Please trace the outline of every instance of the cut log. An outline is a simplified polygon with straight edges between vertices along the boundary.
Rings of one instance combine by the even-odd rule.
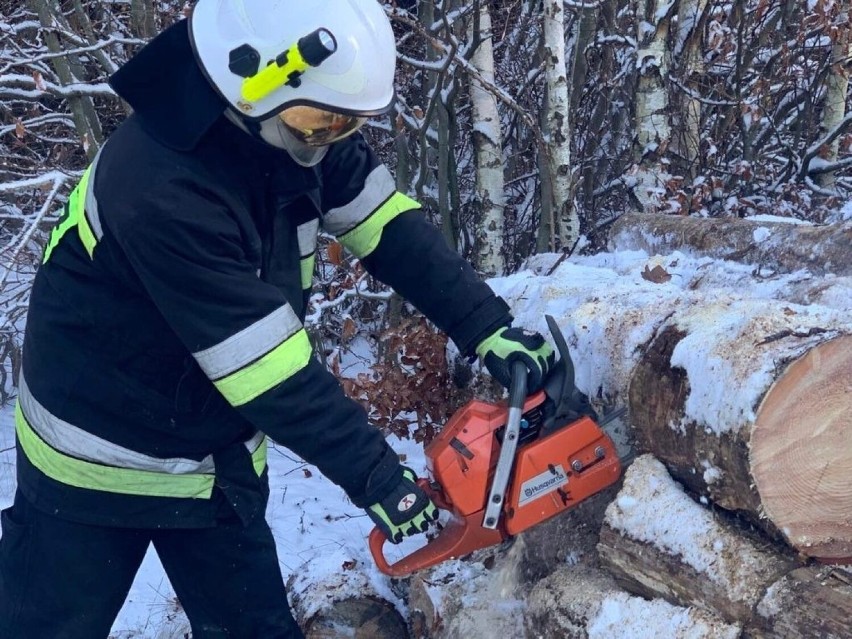
[[[677,605],[698,607],[712,612],[728,622],[742,626],[748,636],[773,637],[788,639],[819,639],[849,637],[852,587],[841,579],[827,579],[831,569],[799,568],[795,562],[752,539],[735,527],[693,501],[652,456],[644,454],[627,471],[622,491],[608,509],[598,548],[601,559],[620,585],[629,591],[647,597],[661,597]]]
[[[308,639],[339,639],[343,637],[362,639],[408,639],[409,633],[406,622],[398,610],[397,603],[387,600],[394,595],[390,592],[380,592],[370,574],[354,560],[346,560],[342,565],[334,561],[326,561],[320,567],[307,565],[294,572],[287,584],[294,617]],[[337,554],[345,558],[349,553],[339,548]],[[332,569],[335,564],[342,566],[337,570]]]
[[[549,576],[536,584],[528,596],[525,623],[528,637],[558,637],[562,639],[585,639],[590,636],[601,637],[688,637],[696,639],[737,639],[740,635],[740,627],[735,624],[728,624],[712,613],[703,610],[673,605],[660,598],[649,600],[625,593],[606,573],[591,571],[582,566],[562,566]]]
[[[776,369],[768,371],[767,388],[753,414],[742,414],[739,427],[687,417],[687,402],[696,401],[692,379],[681,365],[688,335],[670,324],[653,340],[633,374],[629,390],[631,417],[639,448],[659,456],[678,480],[726,509],[742,512],[772,535],[779,535],[803,554],[836,562],[852,558],[852,493],[849,489],[852,467],[852,336],[843,336],[810,346],[803,343],[800,356],[771,355]],[[782,332],[749,343],[724,341],[739,364],[746,362],[764,348],[773,349],[768,337],[800,339]],[[721,369],[717,384],[700,395],[697,401],[718,401],[723,394],[737,395],[737,385],[750,383],[749,375],[725,376]],[[760,371],[735,366],[730,370],[755,373]],[[812,338],[804,331],[800,338],[806,342]],[[697,381],[706,387],[707,379]]]
[[[387,601],[371,597],[351,597],[333,603],[304,622],[304,632],[306,639],[340,639],[344,638],[363,639],[407,639],[409,635],[405,622],[397,610]]]
[[[749,291],[732,289],[688,290],[662,276],[564,262],[557,268],[555,279],[523,274],[489,282],[510,303],[518,324],[546,332],[543,314],[553,314],[566,336],[576,364],[578,388],[608,404],[627,404],[639,451],[652,452],[691,490],[729,510],[738,511],[803,554],[836,563],[852,556],[852,491],[846,489],[852,466],[852,324],[849,314],[819,306],[802,306],[774,300],[743,298]],[[598,264],[618,263],[617,256],[598,256]],[[536,297],[526,293],[531,288],[541,292]]]
[[[815,226],[778,222],[734,219],[714,219],[661,215],[626,214],[619,218],[611,228],[609,244],[612,250],[643,250],[652,255],[656,253],[667,254],[676,251],[758,265],[771,272],[793,272],[804,268],[818,274],[852,275],[852,222]]]

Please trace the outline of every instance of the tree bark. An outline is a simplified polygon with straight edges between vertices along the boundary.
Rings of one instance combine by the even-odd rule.
[[[565,41],[565,12],[562,0],[545,0],[543,8],[543,42],[546,90],[546,109],[548,124],[548,168],[551,191],[546,196],[551,198],[554,216],[556,248],[571,249],[579,237],[579,217],[573,201],[573,173],[571,164],[570,129],[570,103],[566,64]]]
[[[629,214],[621,217],[612,226],[609,243],[612,251],[643,250],[650,254],[680,251],[715,258],[753,264],[772,272],[790,273],[802,269],[807,269],[816,274],[852,275],[852,223],[818,226],[734,219],[686,218],[662,215],[646,216]]]
[[[88,158],[92,161],[103,141],[103,134],[100,121],[91,98],[83,96],[69,96],[67,99],[76,129]],[[61,12],[46,0],[29,0],[29,6],[37,15],[43,27],[45,41],[50,52],[56,54],[62,52],[63,46],[55,31],[57,27],[72,30]],[[50,61],[62,86],[67,86],[78,82],[82,82],[86,79],[75,76],[72,63],[79,66],[79,61],[72,56],[59,56]]]
[[[796,561],[747,536],[736,527],[690,499],[666,472],[662,464],[649,454],[637,459],[627,472],[622,490],[608,508],[598,547],[599,554],[605,566],[625,589],[645,597],[661,597],[677,605],[701,608],[745,629],[745,636],[809,639],[848,636],[850,612],[852,608],[852,588],[840,578],[828,580],[830,574],[842,574],[831,569],[797,566]]]
[[[638,4],[637,35],[637,62],[639,74],[635,97],[636,141],[634,149],[634,158],[636,166],[636,185],[633,192],[641,207],[641,212],[649,213],[654,212],[659,208],[669,175],[658,159],[664,155],[671,141],[672,132],[669,117],[669,96],[665,83],[669,70],[669,56],[666,46],[670,24],[670,13],[661,15],[660,7],[663,3],[657,0],[640,0]]]
[[[350,637],[354,639],[407,639],[409,635],[404,619],[391,603],[379,598],[366,596],[362,597],[353,596],[336,602],[304,621],[303,626],[306,639],[338,639],[342,637]]]
[[[680,131],[677,137],[686,172],[693,178],[699,165],[701,130],[701,102],[695,97],[701,94],[700,85],[696,80],[704,75],[702,26],[701,19],[705,12],[708,0],[680,0],[677,9],[678,18],[676,40],[672,53],[673,62],[688,91],[681,96],[679,105]]]
[[[476,228],[476,266],[486,277],[505,274],[505,259],[503,250],[505,197],[502,152],[502,139],[501,126],[496,97],[476,80],[471,78],[470,90],[474,124],[473,135],[476,157],[476,180],[475,191],[479,210]],[[494,62],[491,19],[487,1],[479,3],[479,34],[473,34],[472,40],[480,42],[470,60],[485,80],[494,83]]]
[[[376,588],[365,570],[353,561],[350,567],[344,563],[338,571],[321,569],[313,572],[304,567],[291,575],[287,585],[293,614],[307,639],[337,639],[341,637],[351,637],[359,639],[408,639],[409,635],[406,623],[394,604],[386,599]]]
[[[826,83],[825,105],[820,126],[820,135],[825,136],[838,127],[846,115],[846,105],[849,82],[849,72],[846,68],[852,52],[852,26],[849,22],[850,16],[850,5],[848,1],[839,2],[838,13],[839,17],[831,53],[832,62]],[[838,155],[840,142],[839,136],[825,147],[822,159],[829,163],[836,162]],[[826,172],[821,177],[821,182],[824,187],[833,188],[835,184],[835,172]]]

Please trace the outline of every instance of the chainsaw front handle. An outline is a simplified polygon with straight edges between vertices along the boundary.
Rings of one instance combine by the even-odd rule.
[[[484,518],[481,524],[483,528],[494,530],[499,526],[501,514],[503,508],[507,486],[510,480],[517,450],[523,411],[526,398],[528,369],[522,361],[514,361],[511,368],[511,384],[509,389],[508,408],[508,417],[497,464],[495,468],[492,482],[489,489]]]
[[[481,511],[466,517],[457,515],[439,492],[433,490],[429,482],[421,477],[417,482],[439,509],[453,513],[453,517],[435,539],[391,565],[384,556],[384,546],[388,539],[378,527],[373,528],[369,536],[369,547],[374,561],[380,572],[392,577],[405,577],[415,572],[438,564],[446,560],[463,556],[476,550],[501,543],[506,538],[502,530],[489,530],[480,527]]]

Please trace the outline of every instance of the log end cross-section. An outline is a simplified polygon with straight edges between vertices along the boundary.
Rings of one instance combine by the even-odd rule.
[[[821,344],[788,366],[767,392],[759,408],[750,443],[751,470],[765,515],[778,527],[792,545],[809,555],[831,562],[852,562],[852,336],[845,336]]]

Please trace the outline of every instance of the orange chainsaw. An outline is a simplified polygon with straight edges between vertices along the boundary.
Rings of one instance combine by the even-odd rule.
[[[612,440],[600,427],[624,413],[624,409],[613,412],[598,424],[597,418],[586,397],[575,387],[574,368],[565,339],[552,316],[545,316],[561,358],[540,392],[526,396],[527,368],[522,362],[514,362],[508,402],[499,405],[473,400],[454,414],[439,434],[424,450],[432,481],[421,478],[418,482],[438,507],[451,513],[451,519],[430,542],[391,565],[384,557],[385,535],[376,527],[369,535],[370,551],[379,570],[389,576],[402,577],[452,558],[459,558],[476,550],[499,544],[531,527],[570,509],[616,482],[621,475],[621,463]]]

